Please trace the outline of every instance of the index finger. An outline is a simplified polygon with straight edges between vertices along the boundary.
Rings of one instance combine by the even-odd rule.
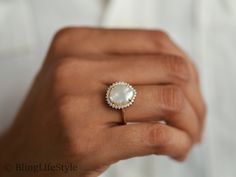
[[[60,30],[55,36],[51,48],[51,52],[58,56],[76,56],[84,54],[145,54],[149,53],[154,54],[164,53],[182,56],[186,55],[173,43],[165,32],[159,30],[123,29],[112,29],[90,28],[82,28],[70,27]]]

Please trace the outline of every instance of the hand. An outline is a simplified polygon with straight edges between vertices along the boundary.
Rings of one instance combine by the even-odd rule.
[[[184,52],[177,47],[164,32],[143,30],[119,30],[80,28],[66,28],[57,33],[52,43],[45,61],[13,125],[0,142],[0,155],[3,162],[12,162],[21,161],[25,162],[38,161],[68,161],[78,164],[79,169],[73,176],[96,176],[100,174],[111,164],[123,159],[152,154],[165,155],[177,160],[185,159],[190,150],[201,138],[205,114],[205,106],[200,91],[197,73],[193,65]],[[136,100],[132,106],[124,110],[126,121],[135,123],[133,124],[122,125],[121,112],[111,108],[105,103],[105,93],[108,86],[117,81],[124,81],[133,85],[138,93]],[[61,173],[55,176],[65,175]]]

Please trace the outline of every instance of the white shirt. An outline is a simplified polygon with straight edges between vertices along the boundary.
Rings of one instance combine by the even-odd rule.
[[[111,166],[107,172],[101,176],[141,177],[145,176],[154,177],[158,176],[165,177],[236,177],[236,164],[236,121],[235,117],[236,113],[236,84],[235,80],[236,76],[236,1],[230,0],[136,0],[15,0],[0,0],[0,134],[11,124],[18,109],[31,84],[32,80],[39,69],[46,53],[52,37],[55,32],[62,27],[70,25],[139,28],[163,29],[169,33],[177,43],[181,45],[190,55],[198,66],[202,81],[202,89],[208,105],[208,114],[203,145],[195,148],[186,163],[179,164],[165,157],[154,156],[130,159]]]

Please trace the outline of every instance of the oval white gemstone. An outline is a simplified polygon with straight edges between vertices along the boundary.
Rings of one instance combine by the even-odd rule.
[[[126,85],[117,85],[113,87],[110,91],[109,98],[112,103],[116,105],[122,106],[123,105],[129,104],[130,102],[133,98],[135,94],[133,89],[130,87]]]

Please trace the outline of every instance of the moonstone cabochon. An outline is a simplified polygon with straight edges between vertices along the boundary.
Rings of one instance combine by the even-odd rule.
[[[108,89],[106,95],[106,99],[108,104],[113,108],[118,109],[122,109],[127,107],[131,105],[134,101],[137,94],[136,90],[129,84],[125,82],[114,82]]]

